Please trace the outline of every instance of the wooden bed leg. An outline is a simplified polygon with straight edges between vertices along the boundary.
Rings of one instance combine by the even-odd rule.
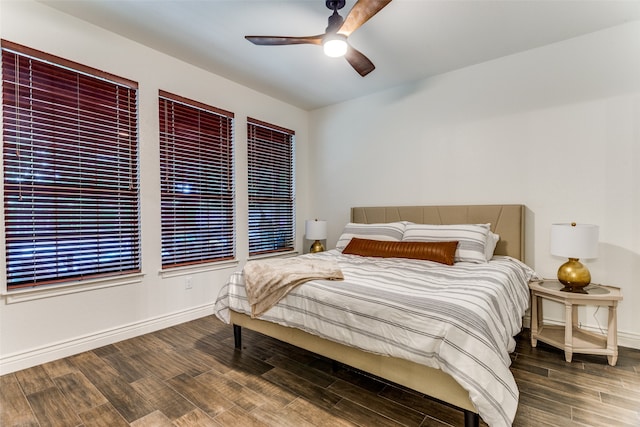
[[[241,350],[242,340],[242,327],[234,324],[233,326],[234,338],[234,345],[236,349]]]
[[[464,426],[467,427],[479,427],[479,418],[480,420],[479,414],[476,413],[471,411],[465,410],[464,411]]]

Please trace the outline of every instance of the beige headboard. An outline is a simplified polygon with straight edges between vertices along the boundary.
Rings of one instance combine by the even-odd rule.
[[[524,234],[525,228],[524,219],[525,209],[524,205],[452,205],[448,206],[401,206],[379,207],[351,207],[351,221],[357,223],[382,223],[400,221],[407,221],[425,224],[479,224],[490,223],[492,232],[501,235],[494,254],[511,256],[520,260],[524,260]]]

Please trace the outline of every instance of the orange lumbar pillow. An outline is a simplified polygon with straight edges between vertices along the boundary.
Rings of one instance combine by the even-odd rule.
[[[426,242],[387,241],[364,239],[353,237],[342,253],[362,256],[390,258],[402,258],[426,260],[437,262],[449,265],[453,265],[458,241]]]

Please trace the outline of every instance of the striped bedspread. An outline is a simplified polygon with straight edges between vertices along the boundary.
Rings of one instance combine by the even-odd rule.
[[[307,254],[302,257],[337,260],[344,275],[344,281],[314,280],[299,286],[259,318],[286,326],[298,328],[319,336],[371,352],[402,358],[443,370],[469,391],[471,399],[484,421],[491,426],[510,426],[515,416],[519,393],[509,368],[511,361],[509,355],[515,348],[514,336],[522,329],[522,319],[529,302],[528,281],[536,276],[534,271],[516,259],[496,256],[487,264],[460,263],[450,266],[427,261],[373,258],[341,254],[337,249],[315,254]],[[215,305],[215,314],[227,324],[230,320],[229,309],[250,315],[251,309],[247,299],[241,272],[232,275],[221,291]]]

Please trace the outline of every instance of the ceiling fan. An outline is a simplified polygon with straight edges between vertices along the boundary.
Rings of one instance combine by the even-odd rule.
[[[328,25],[324,34],[298,37],[278,36],[244,36],[248,40],[257,45],[279,45],[308,44],[323,45],[325,52],[328,56],[344,56],[351,66],[363,77],[375,69],[374,64],[363,54],[348,44],[347,39],[351,34],[387,5],[392,0],[358,0],[344,20],[337,11],[345,6],[345,0],[326,0],[326,6],[334,12],[328,19]]]

